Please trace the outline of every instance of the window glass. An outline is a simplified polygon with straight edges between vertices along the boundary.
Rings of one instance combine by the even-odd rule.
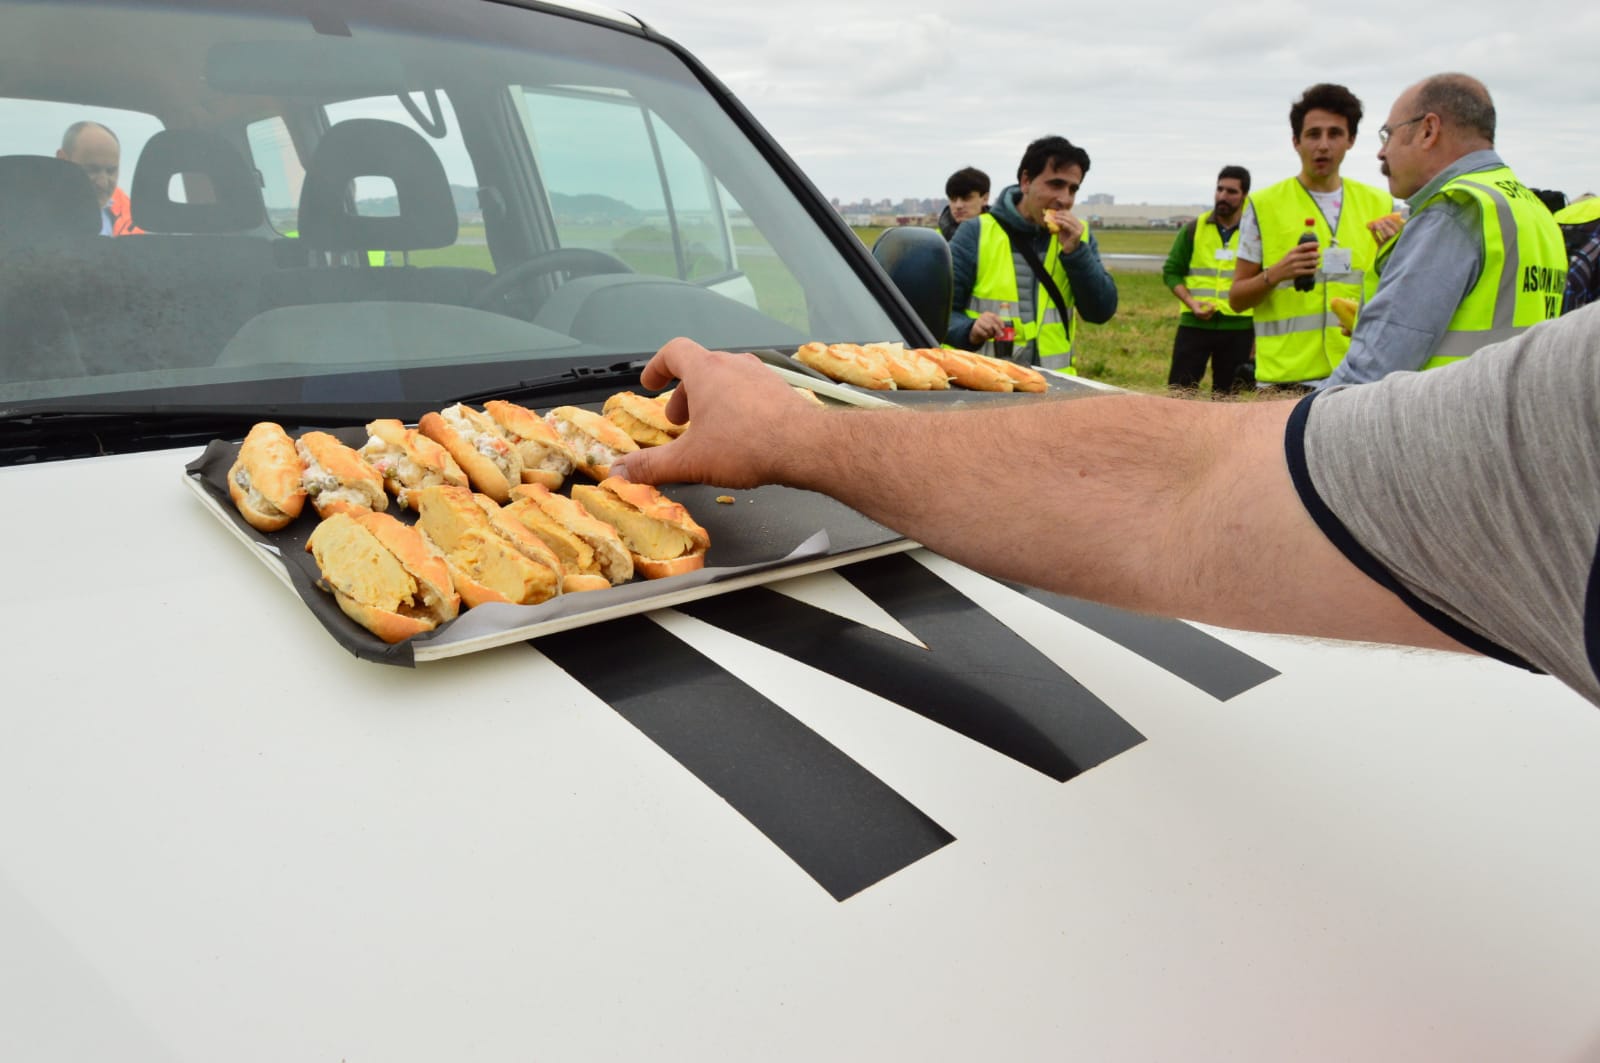
[[[371,97],[326,104],[325,110],[330,126],[356,117],[394,122],[416,132],[441,160],[457,210],[460,228],[453,247],[420,249],[409,253],[405,260],[416,266],[450,265],[492,270],[477,193],[478,182],[462,140],[459,122],[446,92],[437,94],[443,126],[440,136],[422,128],[396,96]],[[391,179],[378,176],[357,177],[354,190],[356,214],[367,218],[398,215],[399,202]],[[426,116],[430,106],[422,93],[415,93],[412,98]]]
[[[305,173],[285,122],[281,117],[273,117],[247,125],[247,135],[253,163],[260,177],[269,224],[280,234],[296,232],[298,224],[298,200]]]
[[[749,217],[709,168],[666,121],[623,93],[600,91],[539,92],[524,88],[524,115],[561,246],[589,248],[616,256],[638,272],[702,282],[799,330],[809,327],[804,290]]]
[[[91,179],[110,180],[105,187],[109,195],[114,188],[125,195],[131,184],[138,158],[147,140],[162,128],[161,122],[151,115],[128,110],[35,100],[0,99],[0,155],[54,156],[63,146],[64,135],[70,126],[83,121],[95,122],[111,131],[117,143],[116,174],[90,173]],[[97,160],[85,160],[86,166],[101,170]]]
[[[314,12],[268,0],[194,4],[0,1],[0,25],[25,46],[7,50],[0,101],[0,154],[33,158],[8,162],[0,236],[0,403],[86,403],[330,409],[403,397],[412,416],[460,395],[645,358],[674,335],[737,351],[898,336],[862,250],[824,205],[804,198],[697,72],[668,46],[618,27],[511,4],[346,4]],[[117,186],[128,192],[151,138],[168,125],[194,135],[168,141],[190,159],[143,231],[112,240],[88,232],[88,213],[43,179],[67,126],[84,119],[104,124],[119,137]],[[400,177],[379,142],[349,142],[350,220],[330,213],[328,246],[309,247],[298,210],[311,153],[326,130],[356,118],[395,123],[441,163],[444,187],[414,186],[453,214],[457,236],[444,247],[416,249],[445,230],[420,207],[417,228],[390,223],[415,176]],[[622,260],[616,264],[553,253],[585,246]]]

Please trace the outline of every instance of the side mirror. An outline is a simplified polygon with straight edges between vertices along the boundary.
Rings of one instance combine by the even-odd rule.
[[[935,343],[941,343],[948,331],[953,287],[952,264],[948,243],[936,229],[904,226],[886,229],[874,244],[872,253],[934,338]]]

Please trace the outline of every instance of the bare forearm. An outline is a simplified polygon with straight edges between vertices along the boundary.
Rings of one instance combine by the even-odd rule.
[[[709,351],[682,338],[659,350],[642,375],[644,386],[658,389],[680,380],[667,407],[668,418],[690,426],[678,441],[624,455],[611,473],[643,483],[701,482],[741,488],[776,482],[827,493],[934,550],[988,574],[1122,607],[1254,630],[1460,648],[1346,559],[1309,517],[1290,478],[1283,440],[1291,402],[1216,404],[1140,396],[1069,399],[1032,398],[965,411],[829,410],[809,404],[752,356]]]
[[[1237,312],[1251,309],[1264,302],[1276,285],[1270,270],[1262,270],[1259,264],[1241,260],[1236,263],[1235,275],[1228,294],[1230,307]]]
[[[1194,525],[1193,512],[1208,505],[1203,495],[1227,458],[1223,442],[1235,435],[1248,407],[1219,407],[1137,395],[1011,404],[974,412],[836,411],[818,414],[792,426],[807,437],[784,441],[777,477],[796,486],[825,490],[874,519],[946,556],[992,575],[1136,609],[1199,617],[1207,604],[1193,586],[1193,566],[1216,553],[1204,541],[1214,528]]]

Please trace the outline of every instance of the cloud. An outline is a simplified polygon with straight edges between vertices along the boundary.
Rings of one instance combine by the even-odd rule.
[[[1199,202],[1224,161],[1247,165],[1263,183],[1295,170],[1287,123],[1288,105],[1308,85],[1325,80],[1346,84],[1363,99],[1368,114],[1345,173],[1379,184],[1374,131],[1403,87],[1430,73],[1460,69],[1486,79],[1500,110],[1501,147],[1512,166],[1535,186],[1578,189],[1600,186],[1600,157],[1589,148],[1600,84],[1592,75],[1592,42],[1600,36],[1600,8],[1570,7],[1555,20],[1481,0],[1464,0],[1419,19],[1377,0],[1347,0],[1336,10],[1293,0],[1254,0],[1217,9],[1165,0],[1050,9],[898,0],[777,0],[725,10],[696,0],[641,0],[633,12],[693,50],[773,133],[825,194],[846,199],[937,195],[948,172],[971,163],[1007,183],[1028,139],[1056,131],[1087,147],[1094,162],[1085,191],[1110,191],[1126,202]]]

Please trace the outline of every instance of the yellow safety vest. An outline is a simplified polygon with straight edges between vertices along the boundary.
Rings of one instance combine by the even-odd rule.
[[[1424,370],[1461,360],[1486,345],[1512,337],[1532,325],[1561,314],[1568,260],[1560,228],[1546,206],[1504,166],[1456,176],[1414,208],[1413,217],[1444,198],[1479,207],[1484,263],[1477,281],[1459,304]],[[1403,238],[1404,232],[1379,254],[1380,270],[1393,246]]]
[[[1374,267],[1378,246],[1366,223],[1393,211],[1393,200],[1389,193],[1347,178],[1342,181],[1343,196],[1337,232],[1330,231],[1321,211],[1298,178],[1290,178],[1251,195],[1262,239],[1261,264],[1264,270],[1276,263],[1293,247],[1311,218],[1324,255],[1333,246],[1351,251],[1350,271],[1330,275],[1318,269],[1316,286],[1309,292],[1296,291],[1291,280],[1278,285],[1254,310],[1257,381],[1271,383],[1293,383],[1326,378],[1343,359],[1350,345],[1328,303],[1337,296],[1363,303],[1375,292],[1377,279]]]
[[[1232,235],[1236,245],[1231,249],[1224,243],[1219,228],[1211,223],[1212,212],[1207,211],[1197,219],[1190,263],[1183,283],[1190,295],[1203,304],[1213,304],[1221,316],[1250,317],[1251,310],[1235,311],[1229,306],[1228,298],[1235,270],[1238,229]]]
[[[1595,196],[1571,203],[1554,214],[1554,219],[1558,225],[1578,225],[1600,219],[1600,196]]]
[[[1021,254],[1014,251],[1003,227],[988,213],[979,216],[981,228],[976,272],[972,292],[965,312],[973,320],[988,311],[1012,320],[1017,350],[1032,341],[1041,366],[1075,375],[1071,354],[1076,328],[1073,293],[1060,260],[1060,246],[1057,238],[1053,235],[1041,260],[1067,302],[1065,322],[1046,289],[1036,281],[1034,297],[1035,315],[1033,321],[1023,321],[1019,315],[1018,262],[1031,271]],[[979,350],[985,354],[994,354],[991,340]],[[1088,241],[1088,225],[1085,221],[1082,241]]]

